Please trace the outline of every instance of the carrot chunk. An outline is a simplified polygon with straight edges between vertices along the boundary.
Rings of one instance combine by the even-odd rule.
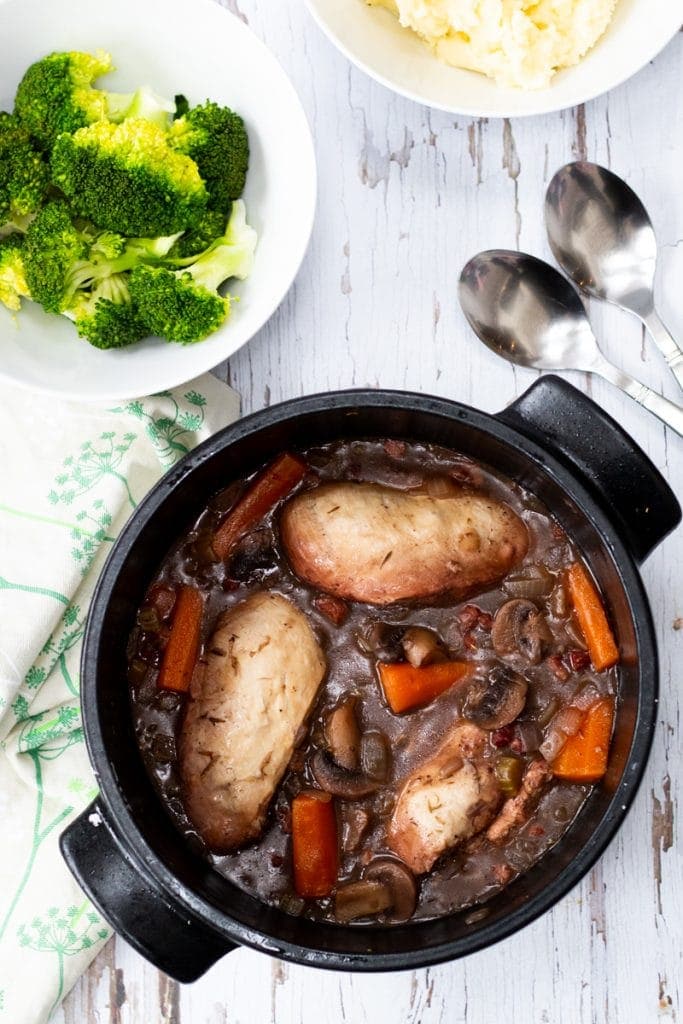
[[[329,794],[314,790],[300,792],[293,800],[291,817],[294,888],[298,895],[308,900],[328,896],[334,889],[338,874],[338,851],[337,830],[334,804]]]
[[[595,782],[602,778],[606,771],[614,718],[614,701],[610,696],[600,699],[585,712],[584,719],[576,734],[569,737],[552,764],[552,769],[555,776],[566,781],[585,783]]]
[[[215,532],[213,538],[213,548],[217,557],[222,560],[228,558],[239,539],[251,529],[284,497],[302,480],[309,467],[300,459],[289,453],[283,453],[255,479],[245,493],[227,515]]]
[[[183,693],[188,691],[199,650],[200,636],[203,610],[203,599],[201,593],[194,587],[183,585],[178,590],[175,602],[169,638],[165,648],[157,682],[159,688]]]
[[[408,663],[378,663],[378,672],[387,702],[394,713],[400,713],[427,703],[442,693],[469,673],[470,665],[466,662],[453,661],[437,663],[420,667],[414,667]]]
[[[574,563],[567,571],[568,588],[581,630],[587,645],[592,663],[597,671],[603,671],[615,665],[619,659],[619,652],[600,597],[584,566],[580,563]]]

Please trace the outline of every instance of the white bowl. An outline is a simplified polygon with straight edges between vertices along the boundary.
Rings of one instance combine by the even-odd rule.
[[[146,82],[163,95],[185,94],[193,104],[211,99],[234,108],[244,117],[250,136],[251,160],[245,193],[248,219],[259,234],[254,270],[248,281],[231,285],[230,292],[239,296],[227,323],[209,339],[187,347],[152,338],[120,351],[99,351],[77,336],[73,325],[28,302],[16,318],[0,305],[0,378],[26,388],[65,397],[97,401],[135,397],[174,387],[217,365],[253,337],[282,301],[300,266],[310,238],[316,203],[316,167],[309,126],[295,91],[276,59],[243,22],[210,0],[8,0],[0,5],[0,109],[11,109],[17,85],[27,66],[50,51],[104,49],[112,53],[118,71],[102,79],[102,87],[114,91],[131,91]]]
[[[368,6],[364,0],[306,0],[308,8],[322,29],[345,56],[377,81],[398,93],[431,107],[476,117],[514,117],[546,113],[580,104],[615,87],[639,70],[654,57],[681,28],[683,14],[678,0],[619,0],[613,21],[600,41],[577,66],[558,72],[548,89],[525,91],[502,87],[480,74],[449,67],[435,58],[428,47],[412,32],[400,26],[397,19],[386,9]]]

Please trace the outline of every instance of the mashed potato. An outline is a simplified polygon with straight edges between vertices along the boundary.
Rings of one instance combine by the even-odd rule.
[[[613,15],[617,0],[367,0],[370,4],[387,7],[398,16],[402,25],[413,30],[432,48],[437,57],[452,65],[486,74],[502,85],[536,90],[547,86],[556,70],[576,64],[604,33]]]

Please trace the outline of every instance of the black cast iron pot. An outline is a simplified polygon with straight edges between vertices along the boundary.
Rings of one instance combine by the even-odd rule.
[[[576,884],[599,857],[623,821],[641,779],[652,740],[658,690],[657,656],[651,616],[637,566],[679,522],[682,510],[662,476],[618,425],[582,394],[558,378],[545,377],[502,413],[491,416],[445,399],[386,391],[358,391],[326,394],[289,402],[247,417],[208,440],[167,473],[134,514],[111,553],[93,598],[83,650],[81,681],[84,727],[101,796],[61,835],[61,849],[73,873],[112,927],[153,963],[181,982],[194,980],[239,943],[294,961],[327,968],[367,971],[414,968],[463,956],[512,934],[550,908]],[[148,583],[168,549],[191,524],[212,495],[236,478],[252,472],[280,451],[343,438],[381,436],[441,444],[481,460],[533,491],[550,509],[579,546],[603,588],[622,653],[617,721],[608,772],[561,841],[535,866],[488,902],[488,916],[469,924],[467,910],[438,920],[391,927],[352,927],[302,920],[265,905],[223,878],[187,846],[171,822],[146,773],[135,739],[126,678],[125,644]]]

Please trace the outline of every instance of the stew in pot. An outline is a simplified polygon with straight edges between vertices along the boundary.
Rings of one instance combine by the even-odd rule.
[[[129,679],[136,732],[144,763],[179,831],[220,872],[253,895],[294,915],[360,925],[434,918],[484,901],[537,861],[566,831],[591,789],[606,772],[617,694],[618,649],[598,591],[574,544],[535,497],[485,466],[436,446],[392,440],[353,440],[282,454],[253,477],[235,482],[215,497],[166,558],[151,583],[129,642]]]

